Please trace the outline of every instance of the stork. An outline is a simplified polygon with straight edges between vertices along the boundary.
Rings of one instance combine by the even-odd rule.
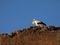
[[[34,19],[33,18],[32,24],[36,24],[34,25],[38,26],[42,28],[46,27],[46,24],[38,20]]]

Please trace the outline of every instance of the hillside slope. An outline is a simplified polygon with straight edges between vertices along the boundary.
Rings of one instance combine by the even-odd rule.
[[[35,27],[37,26],[32,26],[30,27],[22,30],[18,30],[14,32],[9,33],[11,34],[5,34],[7,33],[0,34],[0,45],[60,45],[60,27],[49,26],[45,28]]]

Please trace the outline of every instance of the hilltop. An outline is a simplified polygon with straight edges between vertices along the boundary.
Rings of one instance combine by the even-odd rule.
[[[41,28],[37,26],[31,26],[28,28],[20,30],[15,30],[17,31],[12,32],[9,34],[6,33],[0,34],[0,45],[56,45],[60,44],[59,39],[60,41],[60,27],[50,26],[43,28]]]

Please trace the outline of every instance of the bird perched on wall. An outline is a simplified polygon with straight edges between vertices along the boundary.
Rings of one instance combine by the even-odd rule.
[[[32,24],[35,24],[35,26],[38,26],[42,28],[46,27],[46,24],[38,20],[34,19],[33,18]]]

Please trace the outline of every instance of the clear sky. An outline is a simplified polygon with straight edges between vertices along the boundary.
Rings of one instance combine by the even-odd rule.
[[[44,22],[45,23],[49,26],[49,25],[60,26],[60,0],[0,0],[0,33],[8,33],[12,32],[16,30],[22,29],[32,26],[32,20],[35,18]]]

